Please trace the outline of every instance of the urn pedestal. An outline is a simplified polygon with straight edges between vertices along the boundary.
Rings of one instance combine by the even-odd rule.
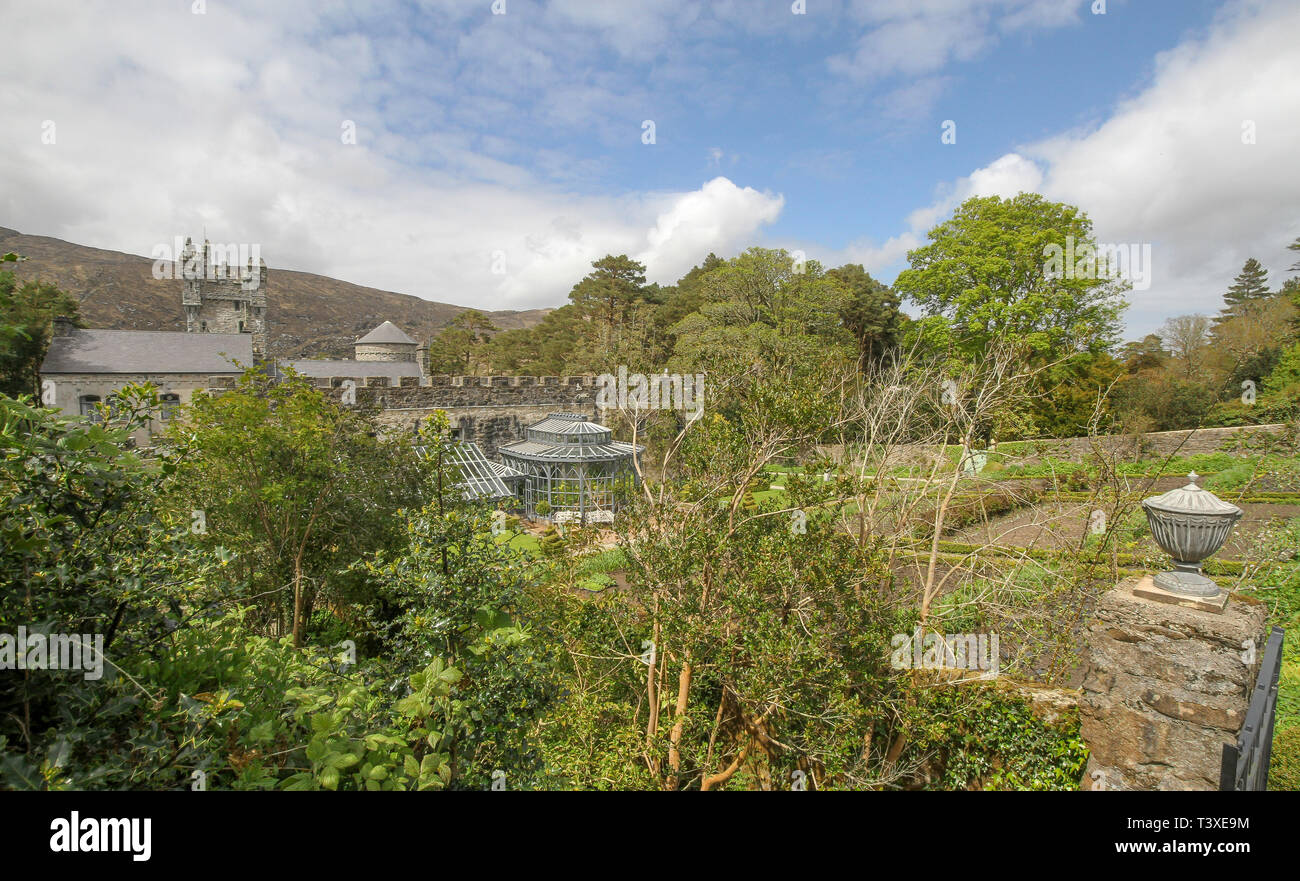
[[[1243,513],[1240,508],[1224,501],[1196,484],[1198,474],[1191,472],[1187,486],[1142,501],[1153,538],[1162,550],[1173,558],[1174,570],[1157,573],[1153,579],[1155,593],[1169,595],[1169,599],[1155,594],[1151,598],[1174,602],[1184,598],[1208,608],[1226,605],[1226,593],[1200,571],[1202,563],[1221,548]]]

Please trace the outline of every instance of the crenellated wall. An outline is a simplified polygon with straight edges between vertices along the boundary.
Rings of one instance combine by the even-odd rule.
[[[495,457],[498,446],[524,438],[524,428],[555,411],[582,413],[596,420],[599,416],[595,403],[597,388],[596,376],[465,376],[436,375],[425,377],[404,377],[390,381],[387,377],[322,377],[309,380],[316,387],[329,390],[331,396],[341,401],[348,383],[353,382],[357,406],[377,408],[379,424],[394,430],[412,432],[420,422],[438,410],[444,410],[462,439],[477,443],[488,457]],[[233,380],[217,382],[214,387],[233,387]]]

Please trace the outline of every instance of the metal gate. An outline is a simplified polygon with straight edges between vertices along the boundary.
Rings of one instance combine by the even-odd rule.
[[[1256,685],[1249,704],[1245,721],[1236,744],[1224,744],[1222,757],[1220,791],[1265,791],[1267,785],[1281,662],[1284,630],[1274,626],[1268,640]]]

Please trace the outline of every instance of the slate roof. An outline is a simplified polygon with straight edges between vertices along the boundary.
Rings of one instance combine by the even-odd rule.
[[[232,363],[234,359],[247,367],[253,363],[252,334],[226,334],[94,329],[75,329],[69,335],[52,337],[40,372],[47,375],[80,373],[97,374],[181,373],[188,374],[238,374],[241,370]]]
[[[417,345],[416,341],[410,337],[390,321],[385,321],[364,336],[357,340],[355,344],[402,344]]]
[[[374,362],[339,359],[335,360],[284,359],[277,362],[281,368],[290,367],[304,376],[314,378],[325,377],[363,378],[372,376],[394,378],[409,377],[417,377],[421,375],[419,365],[414,362]]]

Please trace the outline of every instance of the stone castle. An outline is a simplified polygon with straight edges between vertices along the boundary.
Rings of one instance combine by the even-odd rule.
[[[201,254],[196,251],[191,239],[187,238],[181,255],[183,287],[182,299],[187,333],[249,334],[253,357],[259,361],[266,355],[266,324],[268,268],[262,259],[255,268],[251,256],[244,272],[236,266],[212,262],[209,241],[204,241]]]
[[[476,443],[491,457],[501,445],[524,438],[524,429],[557,409],[597,418],[595,377],[432,376],[428,372],[427,347],[387,320],[354,342],[354,359],[269,359],[267,352],[269,273],[264,260],[242,266],[214,262],[209,241],[197,250],[189,238],[181,255],[182,303],[185,331],[142,331],[75,328],[68,320],[56,319],[50,346],[41,368],[43,405],[93,417],[99,404],[127,383],[150,382],[159,388],[162,406],[151,425],[137,433],[137,443],[149,444],[178,406],[189,402],[195,391],[232,389],[245,366],[264,364],[274,377],[297,373],[338,400],[355,398],[356,405],[376,408],[380,423],[391,430],[409,431],[438,409],[447,412],[456,438]]]

